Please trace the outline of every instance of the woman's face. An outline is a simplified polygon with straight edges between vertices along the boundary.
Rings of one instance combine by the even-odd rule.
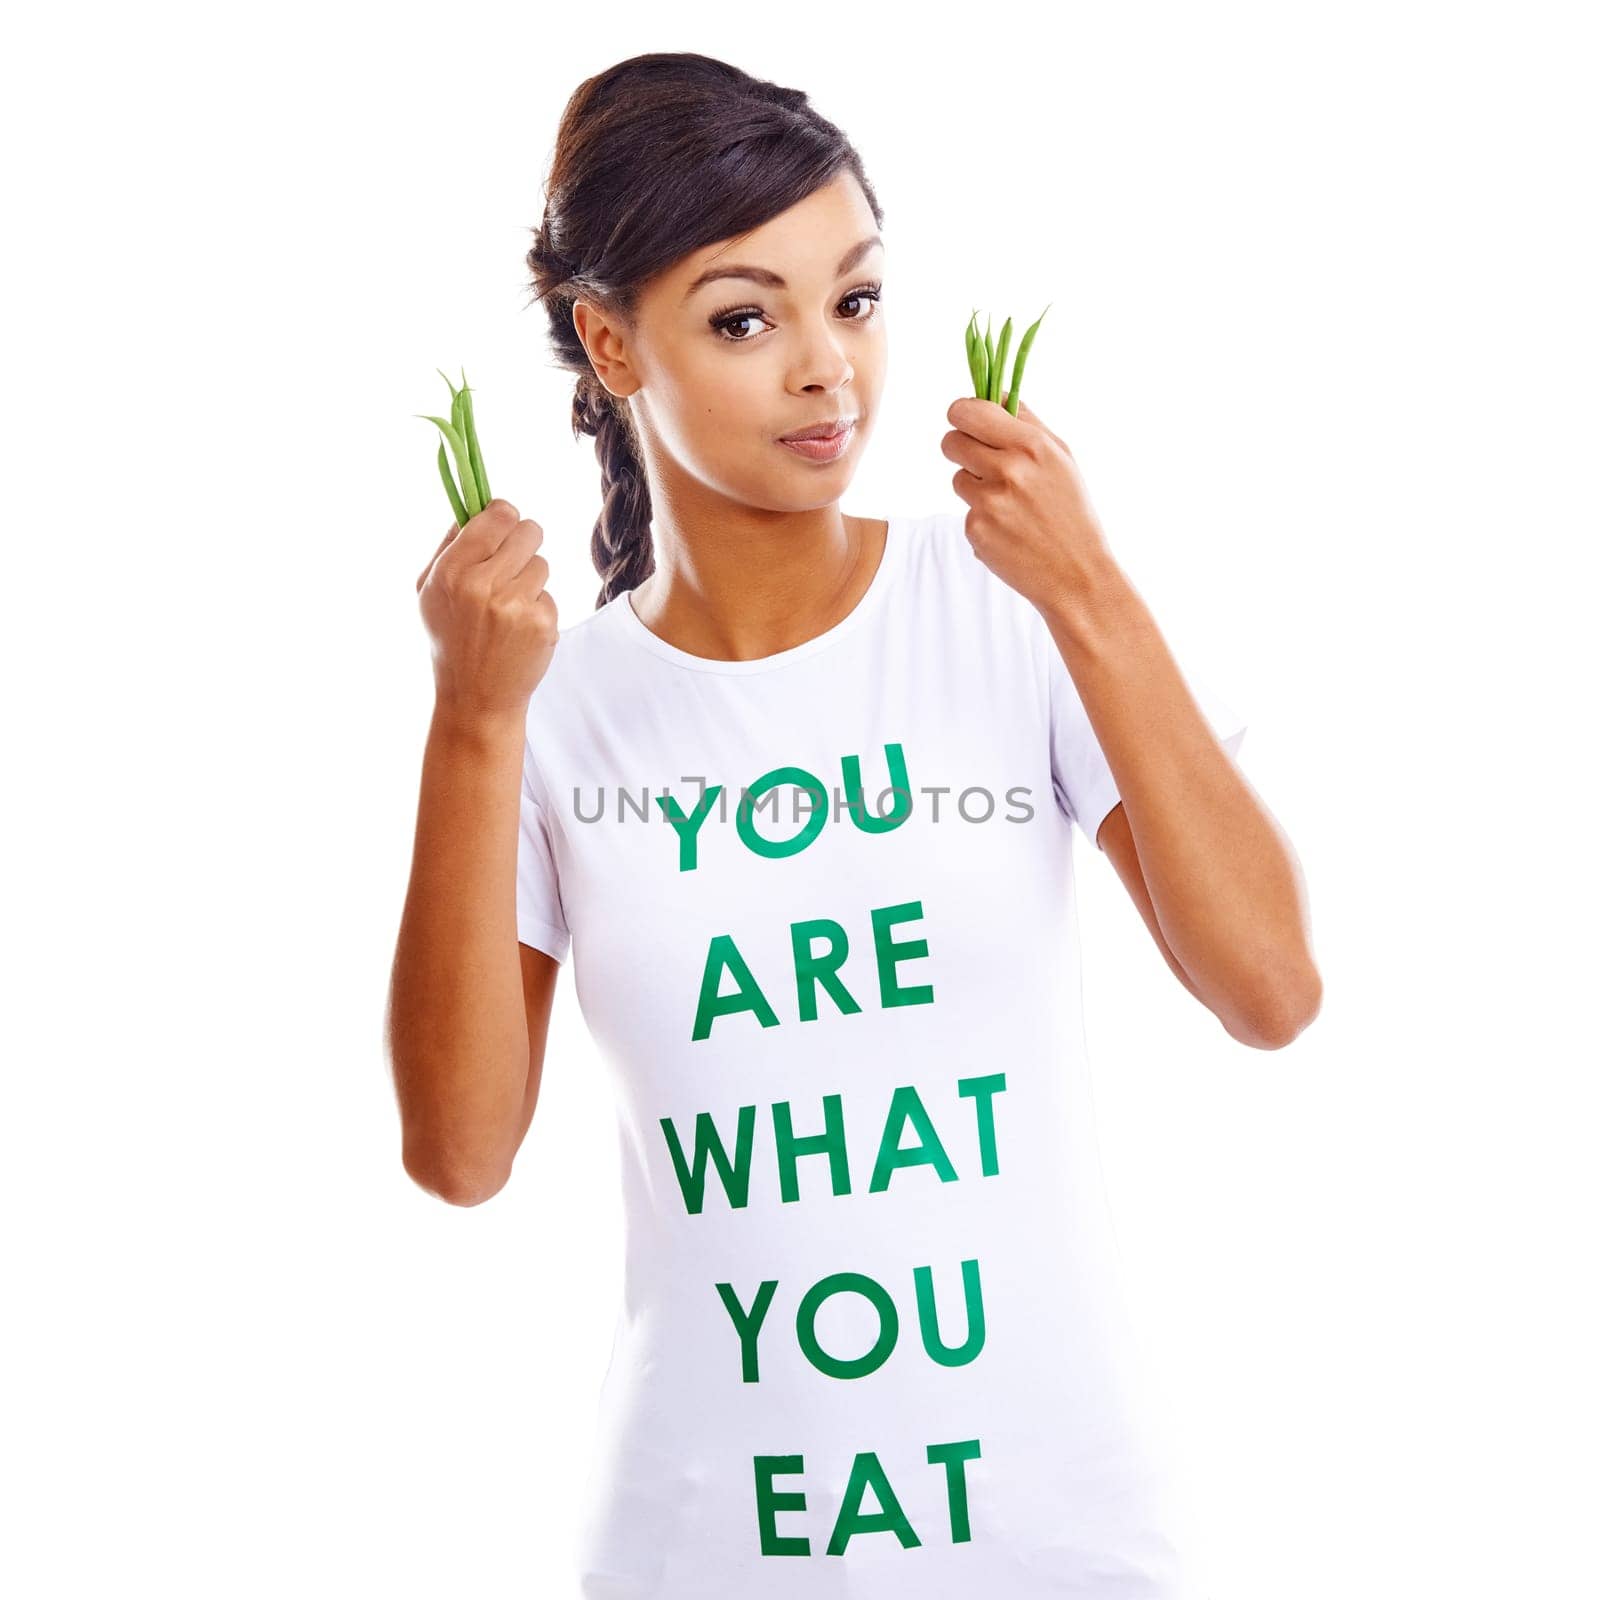
[[[884,250],[871,209],[853,176],[846,174],[751,232],[698,250],[652,281],[642,293],[633,332],[609,324],[596,306],[579,300],[573,318],[600,379],[613,394],[627,397],[654,483],[669,496],[694,496],[697,484],[740,503],[785,512],[834,503],[850,481],[875,418],[887,367],[887,333],[880,299]],[[784,435],[835,418],[855,421],[842,451],[831,460],[811,460],[777,441]]]

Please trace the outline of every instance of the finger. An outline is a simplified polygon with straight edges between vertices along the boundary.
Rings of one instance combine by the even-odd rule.
[[[1001,452],[958,430],[952,430],[941,439],[941,453],[966,469],[975,478],[981,479],[995,474]]]
[[[993,448],[1002,449],[1015,447],[1027,441],[1031,436],[1035,425],[1024,421],[1020,416],[1014,418],[1000,404],[970,396],[963,396],[952,403],[947,411],[947,419],[952,426]]]
[[[528,562],[510,581],[512,588],[536,600],[548,595],[549,562],[540,551],[535,551],[529,558]]]
[[[970,506],[976,505],[978,496],[982,491],[982,482],[964,468],[957,471],[952,477],[952,487],[955,493]]]
[[[426,583],[427,579],[439,557],[460,531],[458,524],[452,522],[448,531],[418,577],[416,586],[419,593]]]
[[[520,521],[517,509],[509,502],[498,498],[492,500],[477,514],[469,518],[458,539],[440,558],[447,562],[464,565],[479,562],[494,554]]]
[[[484,563],[486,570],[498,581],[507,581],[518,575],[527,565],[532,556],[538,552],[544,538],[543,530],[537,522],[530,519],[523,519],[517,523],[501,545]]]

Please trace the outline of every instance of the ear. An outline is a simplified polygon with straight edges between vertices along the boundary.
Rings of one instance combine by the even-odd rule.
[[[587,300],[580,298],[574,301],[571,314],[574,328],[587,354],[596,377],[602,386],[614,396],[625,397],[637,391],[640,386],[632,373],[625,342],[602,308]]]

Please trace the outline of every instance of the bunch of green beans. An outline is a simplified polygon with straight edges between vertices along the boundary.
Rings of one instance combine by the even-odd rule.
[[[443,435],[438,449],[437,466],[459,527],[464,527],[468,520],[482,510],[492,498],[476,432],[471,393],[463,368],[458,390],[440,370],[452,394],[451,416],[448,421],[438,416],[414,414],[434,423]],[[451,474],[446,448],[447,443],[461,480],[459,489]]]
[[[977,398],[998,402],[1005,392],[1005,408],[1013,417],[1018,414],[1021,382],[1026,362],[1038,329],[1049,308],[1048,304],[1043,313],[1026,331],[1018,348],[1009,382],[1002,381],[1012,333],[1012,319],[1007,317],[997,347],[988,331],[993,319],[988,319],[983,334],[979,334],[974,309],[965,334],[967,356]]]

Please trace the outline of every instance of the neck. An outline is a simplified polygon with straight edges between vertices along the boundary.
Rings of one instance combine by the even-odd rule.
[[[691,532],[669,516],[654,517],[655,568],[650,577],[623,599],[654,634],[686,652],[718,660],[756,660],[808,641],[846,617],[870,585],[882,557],[887,523],[845,515],[834,504],[814,512],[757,514],[723,522],[697,521]]]

